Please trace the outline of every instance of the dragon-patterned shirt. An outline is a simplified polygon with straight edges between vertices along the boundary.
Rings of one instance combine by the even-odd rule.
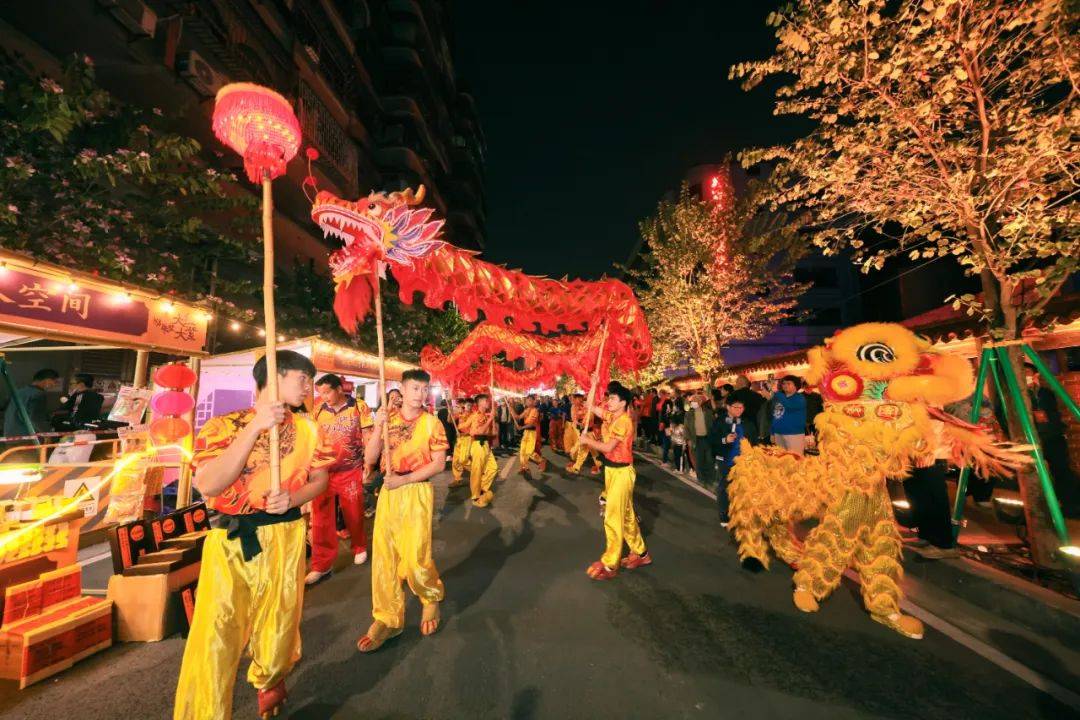
[[[287,413],[284,423],[280,427],[281,489],[294,492],[306,484],[311,471],[329,467],[335,460],[334,447],[324,442],[315,422],[306,416]],[[231,515],[251,514],[265,509],[265,495],[270,490],[269,431],[263,431],[259,436],[238,478],[218,496],[207,498],[208,505],[219,512]],[[202,427],[195,442],[192,464],[196,472],[209,461],[221,455],[255,416],[255,409],[247,409],[212,418]]]
[[[364,468],[364,446],[363,431],[374,426],[373,415],[369,406],[362,400],[347,397],[344,406],[336,410],[324,402],[316,411],[315,420],[324,436],[324,441],[333,446],[336,460],[330,468],[331,472],[339,473]]]
[[[390,465],[393,472],[400,475],[409,473],[431,462],[434,453],[447,450],[449,446],[443,425],[432,413],[422,412],[412,420],[406,420],[400,411],[391,411],[387,424],[387,428],[390,451]]]

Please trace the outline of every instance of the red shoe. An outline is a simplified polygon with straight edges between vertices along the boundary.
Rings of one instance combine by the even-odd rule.
[[[651,565],[653,561],[650,554],[646,551],[643,555],[639,555],[635,553],[631,553],[626,557],[621,560],[621,567],[625,569],[632,570],[644,566]]]
[[[546,458],[541,458],[538,464],[539,471],[542,473],[546,472],[547,466],[547,462]]]
[[[351,535],[348,529],[344,529],[342,530],[338,530],[337,533],[338,538],[342,540],[347,540],[351,538]]]
[[[257,694],[258,698],[258,709],[260,720],[269,720],[269,718],[276,717],[287,700],[287,693],[285,688],[284,679],[272,688],[268,690],[259,690]]]
[[[595,476],[600,474],[600,468],[595,466],[591,469],[591,474]]]
[[[617,577],[617,570],[607,567],[600,561],[596,561],[589,566],[586,571],[589,577],[595,580],[608,580]]]

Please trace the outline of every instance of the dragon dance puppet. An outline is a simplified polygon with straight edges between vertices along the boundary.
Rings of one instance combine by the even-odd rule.
[[[915,465],[931,465],[940,443],[949,447],[951,462],[961,467],[970,464],[982,476],[1007,475],[1028,461],[1028,456],[996,444],[979,428],[941,412],[940,407],[971,395],[975,383],[970,363],[961,357],[935,353],[928,342],[900,325],[872,323],[847,328],[809,353],[808,383],[818,385],[825,407],[815,420],[821,455],[801,457],[770,447],[745,446],[732,469],[729,489],[731,528],[737,542],[740,560],[769,564],[769,547],[785,562],[795,567],[793,601],[800,610],[812,613],[837,586],[849,565],[858,572],[864,604],[874,620],[916,640],[924,634],[920,620],[900,613],[902,567],[900,563],[902,543],[894,519],[886,482],[903,480]],[[819,521],[800,545],[791,534],[792,523],[812,519]]]

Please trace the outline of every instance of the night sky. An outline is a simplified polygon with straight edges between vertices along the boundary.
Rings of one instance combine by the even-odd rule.
[[[800,122],[772,116],[772,92],[761,87],[748,94],[727,76],[734,62],[767,57],[776,42],[764,19],[778,2],[649,1],[557,3],[462,0],[452,5],[456,65],[463,87],[475,96],[487,142],[486,166],[487,234],[486,258],[539,274],[594,278],[613,270],[613,263],[625,261],[637,241],[637,222],[651,213],[664,193],[677,187],[689,167],[722,160],[726,153],[746,147],[787,141],[799,133]]]

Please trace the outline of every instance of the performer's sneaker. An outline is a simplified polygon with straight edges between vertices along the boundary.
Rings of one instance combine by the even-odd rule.
[[[893,613],[888,615],[871,614],[871,618],[875,621],[886,626],[907,637],[913,639],[922,639],[924,635],[924,627],[922,622],[916,618],[898,613]]]
[[[343,540],[347,540],[351,538],[351,534],[348,529],[337,530],[337,535],[339,539]]]
[[[596,561],[587,568],[586,573],[591,579],[600,581],[612,579],[617,576],[617,569],[609,568],[600,561]]]
[[[367,551],[360,551],[354,555],[354,565],[362,565],[366,563],[368,559],[368,555]]]
[[[258,707],[259,717],[263,720],[278,716],[282,706],[287,702],[287,693],[285,688],[284,679],[272,688],[265,690],[259,690],[257,694],[258,698]]]
[[[622,568],[629,570],[637,569],[644,566],[651,565],[653,561],[651,556],[647,551],[640,555],[635,553],[631,553],[626,557],[622,559],[620,563]]]
[[[546,458],[541,458],[538,464],[538,468],[540,473],[545,473],[548,465]]]
[[[311,570],[305,578],[305,586],[311,586],[317,584],[332,575],[332,570],[329,570],[322,572]]]
[[[600,468],[595,466],[591,469],[591,474],[595,476],[599,475],[600,473]]]

